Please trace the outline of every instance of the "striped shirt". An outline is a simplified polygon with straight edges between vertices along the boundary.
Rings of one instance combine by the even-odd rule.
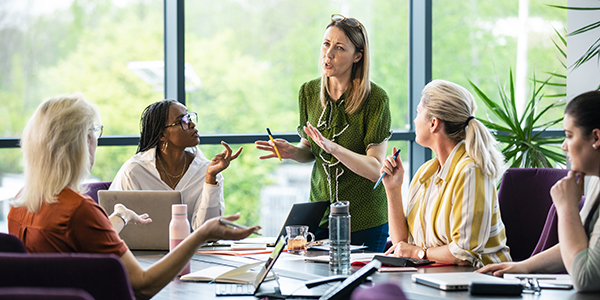
[[[409,231],[408,242],[421,247],[436,247],[448,245],[451,253],[458,259],[471,262],[476,268],[487,264],[511,261],[509,250],[506,244],[506,236],[504,226],[500,217],[500,212],[497,199],[497,194],[494,181],[482,171],[466,153],[464,142],[460,141],[455,147],[441,168],[437,158],[432,159],[419,168],[412,181],[409,190],[408,204],[405,212]]]

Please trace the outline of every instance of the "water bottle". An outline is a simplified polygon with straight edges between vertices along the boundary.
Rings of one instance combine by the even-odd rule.
[[[170,251],[171,251],[188,236],[190,235],[190,226],[189,222],[187,218],[187,204],[172,204],[172,219],[169,225]],[[178,276],[181,276],[190,273],[190,263],[188,262],[186,266],[182,269]]]
[[[330,270],[336,273],[348,274],[350,270],[350,236],[351,230],[350,226],[349,201],[338,201],[330,205],[329,226],[329,233],[330,249],[329,253],[330,259]]]

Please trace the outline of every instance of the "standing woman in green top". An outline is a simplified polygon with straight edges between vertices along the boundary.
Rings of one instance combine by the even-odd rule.
[[[369,49],[366,29],[358,20],[334,14],[325,32],[321,46],[319,65],[321,77],[305,83],[301,86],[299,93],[300,124],[297,129],[301,139],[300,144],[294,145],[282,139],[272,141],[256,141],[257,148],[271,153],[259,159],[276,158],[277,154],[273,146],[277,147],[281,158],[291,159],[301,163],[314,162],[311,179],[310,201],[349,201],[351,218],[351,244],[365,244],[370,251],[383,252],[388,235],[387,206],[385,190],[382,185],[373,190],[374,183],[379,177],[387,146],[387,141],[391,135],[391,121],[388,96],[382,88],[370,81],[369,70]],[[320,228],[316,233],[317,239],[328,238],[328,210],[320,222]]]

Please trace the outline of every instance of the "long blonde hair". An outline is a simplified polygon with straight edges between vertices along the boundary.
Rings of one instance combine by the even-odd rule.
[[[14,205],[26,207],[30,212],[37,213],[43,203],[51,204],[57,202],[57,196],[64,188],[68,187],[79,192],[85,191],[81,185],[82,180],[88,175],[91,165],[88,142],[88,138],[95,138],[90,130],[95,122],[100,122],[100,115],[98,109],[92,104],[85,100],[82,94],[76,93],[71,95],[60,95],[56,97],[47,99],[40,104],[28,122],[24,129],[20,144],[24,157],[25,164],[24,168],[25,180],[25,185],[15,200]]]
[[[457,143],[465,139],[466,152],[482,170],[485,175],[495,178],[502,174],[504,166],[504,158],[501,152],[497,148],[497,142],[484,124],[474,118],[474,116],[477,106],[473,96],[470,92],[460,85],[444,80],[433,80],[425,86],[422,92],[422,104],[429,113],[429,119],[434,117],[440,120],[444,123],[445,132],[450,140]]]
[[[362,24],[356,27],[349,26],[344,21],[332,21],[326,28],[335,26],[342,30],[353,44],[356,52],[362,52],[362,59],[353,65],[351,73],[351,81],[348,88],[349,94],[346,100],[346,113],[352,114],[359,110],[362,105],[367,98],[371,90],[370,77],[370,55],[368,38],[366,30]],[[329,93],[329,82],[328,77],[321,74],[321,86],[320,97],[323,107],[326,107],[326,93]],[[323,64],[322,57],[319,58],[319,66]],[[319,67],[321,73],[323,68]]]

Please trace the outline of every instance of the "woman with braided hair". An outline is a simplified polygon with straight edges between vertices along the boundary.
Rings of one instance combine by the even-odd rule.
[[[144,110],[141,121],[141,135],[137,153],[123,165],[110,186],[109,190],[176,190],[181,192],[184,204],[188,205],[188,218],[193,230],[199,228],[207,219],[224,215],[223,177],[221,172],[227,168],[232,160],[236,159],[242,150],[241,146],[234,154],[227,143],[220,142],[226,149],[209,161],[197,147],[200,141],[196,127],[197,117],[196,112],[188,113],[187,108],[177,101],[168,99],[153,103]]]

